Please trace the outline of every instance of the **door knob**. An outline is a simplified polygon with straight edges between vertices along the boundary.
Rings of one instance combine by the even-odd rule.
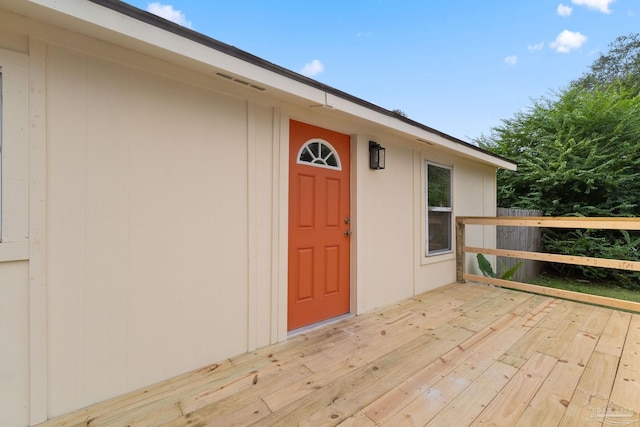
[[[351,230],[344,230],[344,236],[347,237],[351,236],[352,233]]]

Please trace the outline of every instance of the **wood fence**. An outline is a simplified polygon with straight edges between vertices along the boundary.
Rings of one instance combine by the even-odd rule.
[[[457,280],[461,282],[468,280],[519,290],[616,308],[640,312],[640,303],[593,295],[551,288],[520,282],[487,277],[464,272],[465,253],[479,253],[504,257],[607,268],[635,271],[640,271],[640,262],[636,261],[621,260],[554,254],[516,250],[469,247],[465,245],[465,225],[474,225],[524,227],[533,227],[587,229],[640,230],[640,218],[597,218],[575,217],[456,217],[456,270]]]
[[[498,226],[496,229],[496,247],[499,249],[505,249],[523,251],[541,252],[543,248],[542,241],[542,229],[538,227],[526,227]],[[513,277],[513,280],[524,282],[529,282],[539,276],[543,266],[542,262],[534,260],[523,260],[522,266],[518,269]],[[538,210],[523,210],[519,209],[497,208],[497,215],[500,217],[533,217],[541,217],[544,211]],[[499,275],[515,266],[520,260],[502,256],[497,258],[497,265],[496,271]]]

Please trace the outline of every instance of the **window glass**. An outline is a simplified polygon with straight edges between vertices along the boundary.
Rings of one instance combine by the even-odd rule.
[[[436,166],[430,164],[428,167],[428,205],[434,207],[451,207],[450,197],[451,193],[450,183],[451,185],[451,170],[446,168]]]
[[[452,217],[453,213],[452,204],[452,169],[448,167],[427,163],[427,208],[426,217],[427,225],[426,230],[427,234],[426,239],[426,255],[429,256],[444,253],[448,253],[452,251]]]

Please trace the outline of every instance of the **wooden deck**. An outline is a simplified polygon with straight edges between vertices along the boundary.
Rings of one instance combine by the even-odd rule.
[[[640,315],[472,283],[453,284],[363,316],[351,318],[291,338],[285,342],[226,360],[170,380],[47,422],[45,426],[127,426],[131,425],[206,426],[258,425],[262,426],[329,425],[352,426],[458,426],[475,425],[508,426],[640,426]]]

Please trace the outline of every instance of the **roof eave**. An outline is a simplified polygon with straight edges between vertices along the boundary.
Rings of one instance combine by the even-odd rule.
[[[104,29],[101,37],[108,38],[126,37],[139,42],[140,46],[155,47],[171,54],[197,61],[235,76],[244,77],[275,89],[307,100],[309,105],[330,104],[334,109],[412,136],[419,142],[443,146],[460,154],[503,169],[516,170],[516,165],[510,161],[464,141],[337,89],[277,65],[237,48],[137,8],[119,0],[93,0],[60,2],[56,0],[24,0],[20,2],[8,2],[10,7],[24,13],[29,8],[29,4],[43,7],[56,14],[62,14]],[[112,11],[111,15],[101,14],[96,8]]]

